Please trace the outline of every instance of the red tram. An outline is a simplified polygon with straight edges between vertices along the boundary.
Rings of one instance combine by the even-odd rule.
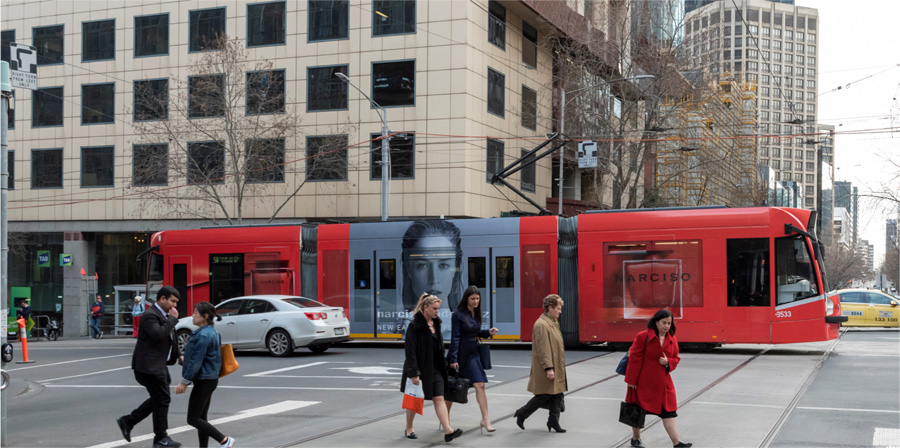
[[[502,339],[530,341],[532,323],[540,315],[543,296],[558,292],[566,301],[560,323],[568,343],[629,342],[658,308],[669,308],[675,316],[681,343],[791,343],[837,339],[842,318],[837,295],[829,293],[821,250],[812,234],[813,211],[783,208],[703,208],[643,209],[588,213],[566,219],[553,216],[262,227],[238,227],[158,232],[152,236],[147,289],[170,283],[184,294],[182,313],[198,301],[218,301],[245,294],[297,294],[346,309],[352,338],[401,338],[418,295],[426,291],[443,298],[441,314],[448,318],[468,284],[481,288],[485,326],[498,327]]]

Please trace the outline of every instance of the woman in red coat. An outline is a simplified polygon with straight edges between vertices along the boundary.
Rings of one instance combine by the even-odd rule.
[[[666,431],[675,447],[691,447],[693,444],[680,441],[675,420],[677,407],[676,391],[670,374],[677,366],[680,361],[678,343],[675,337],[675,327],[671,311],[661,308],[650,320],[647,326],[648,330],[638,333],[630,349],[625,381],[628,385],[629,391],[627,401],[636,403],[649,414],[657,415],[661,418]],[[640,428],[633,428],[632,447],[644,447],[640,439]]]

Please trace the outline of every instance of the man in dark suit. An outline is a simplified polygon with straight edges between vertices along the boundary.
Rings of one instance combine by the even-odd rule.
[[[168,423],[167,417],[170,400],[170,386],[171,380],[167,366],[175,364],[179,356],[178,345],[175,341],[174,329],[177,323],[178,313],[176,306],[179,300],[179,292],[173,286],[163,286],[158,292],[156,302],[146,310],[141,319],[138,332],[138,339],[132,356],[132,367],[137,382],[146,388],[150,397],[128,415],[117,418],[117,423],[126,441],[131,442],[130,433],[133,427],[152,413],[154,437],[154,448],[180,447],[181,443],[172,440],[167,434]]]

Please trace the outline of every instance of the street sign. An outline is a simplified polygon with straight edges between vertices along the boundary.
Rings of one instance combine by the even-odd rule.
[[[72,264],[72,255],[70,254],[60,254],[60,266],[71,266]]]
[[[35,47],[16,43],[10,43],[10,80],[13,86],[25,89],[33,90],[37,90],[37,52]]]
[[[593,168],[597,166],[597,143],[593,141],[586,141],[578,143],[578,164],[579,168]]]

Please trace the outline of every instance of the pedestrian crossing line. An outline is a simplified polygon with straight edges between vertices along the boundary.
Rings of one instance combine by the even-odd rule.
[[[900,428],[875,428],[872,446],[896,448],[900,446]]]
[[[891,413],[900,414],[900,410],[871,409],[849,408],[841,408],[819,407],[797,407],[797,409],[810,410],[834,411],[851,412],[860,412],[883,413]]]
[[[120,370],[131,369],[130,365],[125,367],[123,367],[94,372],[69,376],[37,381],[38,383],[46,385],[51,382],[56,381],[75,378],[96,375]]]
[[[274,404],[245,410],[233,415],[209,421],[213,426],[236,421],[256,417],[277,414],[286,412],[317,404],[321,403],[317,401],[284,401]],[[96,445],[88,448],[112,448],[129,444],[130,443],[123,440],[118,440],[112,442]],[[171,428],[167,431],[169,435],[181,433],[195,430],[193,426],[186,425],[175,428]],[[155,437],[153,433],[134,437],[132,437],[132,443],[151,440]]]

